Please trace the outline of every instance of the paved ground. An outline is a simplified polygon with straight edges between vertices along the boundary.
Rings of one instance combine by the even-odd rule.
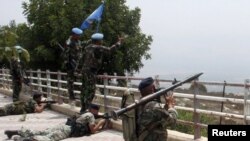
[[[39,114],[28,114],[25,121],[20,121],[21,118],[23,118],[23,115],[19,115],[11,116],[0,117],[0,141],[7,141],[7,137],[8,136],[4,135],[4,130],[15,130],[19,129],[23,127],[35,130],[43,130],[49,127],[52,127],[59,124],[64,124],[66,120],[66,116],[56,112],[48,110],[45,111]],[[63,140],[66,141],[80,140],[89,141],[123,141],[122,133],[120,132],[115,131],[111,130],[107,130],[95,134],[90,136],[87,136],[79,138],[70,138]],[[0,94],[0,107],[1,107],[6,104],[11,103],[11,98]]]

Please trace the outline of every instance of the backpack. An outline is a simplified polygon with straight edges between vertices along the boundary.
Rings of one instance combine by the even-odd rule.
[[[71,130],[70,137],[79,137],[87,135],[90,135],[91,132],[89,128],[89,124],[87,123],[77,123],[76,120],[77,119],[76,116],[74,116],[72,117],[67,119],[66,124],[66,125],[71,126]]]
[[[137,141],[137,127],[136,122],[137,118],[136,113],[137,113],[135,109],[132,110],[125,113],[121,116],[122,120],[123,136],[124,140],[127,141]],[[127,106],[128,104],[133,103],[135,102],[134,95],[132,94],[124,94],[122,98],[122,103],[121,108],[123,108]]]

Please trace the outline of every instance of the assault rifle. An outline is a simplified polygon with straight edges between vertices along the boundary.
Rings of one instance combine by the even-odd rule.
[[[47,101],[40,101],[39,104],[43,103],[50,104],[48,105],[53,104],[57,103],[57,101],[52,100],[47,100],[49,101],[45,100]]]
[[[159,91],[152,94],[146,96],[139,100],[139,101],[127,106],[127,107],[114,111],[112,111],[112,118],[115,120],[117,120],[119,116],[126,112],[136,108],[141,105],[142,105],[159,97],[162,95],[166,94],[167,92],[171,91],[180,86],[184,84],[185,83],[192,81],[196,79],[204,73],[199,73],[197,74],[196,74],[182,81],[180,81],[176,83],[168,88],[167,88],[160,90]]]
[[[72,58],[68,58],[67,64],[65,65],[69,66],[75,70],[76,69],[78,65],[76,61]],[[61,44],[57,43],[57,44],[61,50],[63,55],[65,52],[66,54],[65,49]]]
[[[101,118],[104,119],[108,119],[113,118],[107,113],[102,114],[104,115],[101,115],[97,114],[99,115],[94,115],[95,119]]]
[[[28,86],[30,86],[30,79],[28,78],[23,77],[23,83]]]

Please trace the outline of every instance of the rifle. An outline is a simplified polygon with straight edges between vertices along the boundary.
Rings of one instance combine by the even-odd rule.
[[[20,64],[21,66],[20,73],[23,80],[23,83],[28,86],[30,86],[30,79],[29,79],[25,69],[24,68],[22,64]]]
[[[104,119],[108,120],[112,117],[107,113],[102,114],[104,115],[101,115],[97,114],[99,115],[94,115],[95,119],[101,118]]]
[[[28,86],[30,86],[30,79],[28,78],[23,77],[23,83]]]
[[[70,58],[68,58],[68,61],[66,65],[68,66],[69,65],[72,69],[73,67],[74,72],[78,67],[78,63],[74,60],[76,59]],[[65,52],[65,50],[63,46],[59,43],[56,44],[58,45],[62,52],[63,55]]]
[[[126,112],[136,108],[141,105],[142,105],[159,97],[162,95],[166,94],[166,92],[173,90],[178,87],[184,84],[185,83],[189,82],[196,79],[204,73],[199,73],[197,74],[196,74],[182,81],[180,81],[173,85],[168,88],[166,88],[152,94],[146,96],[139,100],[139,101],[127,106],[127,107],[114,111],[112,111],[112,118],[115,120],[117,120],[119,116]]]
[[[43,103],[50,104],[48,105],[53,104],[57,103],[58,102],[53,100],[49,100],[47,101],[40,101],[39,104]]]

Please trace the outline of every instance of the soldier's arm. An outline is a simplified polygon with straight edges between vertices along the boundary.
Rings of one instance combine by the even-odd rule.
[[[165,116],[166,114],[165,118],[168,122],[170,124],[175,124],[177,119],[178,114],[174,107],[175,105],[175,100],[173,96],[174,95],[169,95],[171,96],[165,96],[166,103],[164,108],[165,110]]]
[[[108,52],[112,51],[116,48],[120,46],[120,44],[117,44],[117,43],[111,46],[112,47],[100,46],[100,47],[104,52]]]
[[[46,103],[42,103],[40,104],[36,104],[35,107],[35,113],[39,113],[43,112],[44,108],[45,110]]]
[[[89,128],[90,128],[92,134],[96,133],[97,131],[101,130],[106,121],[105,119],[101,119],[103,120],[99,120],[97,124],[89,124]]]
[[[110,47],[108,47],[102,46],[103,50],[110,51],[114,50],[115,48],[120,46],[122,41],[123,41],[123,38],[119,37],[117,42]]]

